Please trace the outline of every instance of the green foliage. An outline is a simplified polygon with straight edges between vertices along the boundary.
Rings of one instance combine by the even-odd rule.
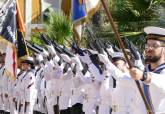
[[[30,42],[38,45],[43,46],[44,44],[44,42],[40,39],[39,38],[39,34],[36,33],[34,37],[34,35],[31,35]]]
[[[108,0],[109,4],[109,8],[113,18],[115,25],[121,36],[123,38],[127,37],[128,39],[133,41],[133,42],[139,46],[145,43],[145,39],[142,33],[143,33],[143,28],[146,26],[156,26],[165,27],[165,13],[164,15],[165,9],[165,0]],[[89,25],[91,26],[93,31],[97,38],[101,38],[107,41],[107,40],[112,42],[116,43],[116,39],[113,31],[112,30],[111,26],[107,17],[107,16],[102,8],[99,12],[93,21],[97,21],[95,25],[95,22]],[[98,22],[100,22],[100,24],[98,27],[97,23],[99,19],[104,19]],[[102,16],[103,17],[98,17],[98,16]],[[140,38],[141,40],[138,39]]]
[[[118,25],[119,31],[138,31],[142,29],[142,28],[148,24],[147,21],[154,21],[158,18],[159,14],[158,9],[161,2],[161,0],[117,0],[113,3],[113,7],[112,5],[110,5],[110,9],[112,10],[112,13],[114,20],[118,22]],[[109,0],[111,1],[110,3],[112,4],[112,1],[114,0]]]
[[[47,29],[47,33],[46,33],[49,37],[50,39],[54,40],[59,43],[62,44],[64,44],[65,40],[66,37],[67,41],[68,39],[69,41],[72,36],[72,21],[61,12],[59,12],[51,11],[49,15],[48,19],[45,24]]]

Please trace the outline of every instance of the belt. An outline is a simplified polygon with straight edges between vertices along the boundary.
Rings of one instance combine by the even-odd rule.
[[[28,85],[27,89],[29,89],[34,83],[35,82],[31,83],[32,84]]]
[[[124,111],[129,112],[130,111],[130,107],[128,106],[124,106],[112,105],[112,112]]]

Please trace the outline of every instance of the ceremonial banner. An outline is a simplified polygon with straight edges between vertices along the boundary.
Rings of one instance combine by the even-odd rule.
[[[5,74],[8,76],[12,76],[10,77],[16,78],[17,62],[16,44],[16,29],[17,31],[16,26],[16,2],[14,0],[10,0],[8,3],[8,5],[6,7],[6,11],[3,13],[7,13],[6,14],[4,21],[2,25],[2,29],[0,33],[1,38],[1,42],[6,42],[6,50],[5,67]],[[4,39],[6,40],[2,40],[2,38]]]
[[[21,16],[19,6],[16,2],[15,0],[10,0],[6,6],[5,14],[5,18],[3,24],[2,23],[2,28],[0,32],[1,40],[1,42],[6,42],[6,50],[5,67],[5,71],[6,75],[10,76],[14,78],[16,78],[17,62],[17,54],[19,58],[28,55],[27,46],[26,48],[25,42],[23,36],[23,32],[25,32],[25,28],[22,17]]]
[[[74,32],[79,39],[81,39],[82,30],[83,24],[89,20],[98,9],[99,8],[99,4],[100,4],[99,0],[72,0],[72,18],[74,26]]]

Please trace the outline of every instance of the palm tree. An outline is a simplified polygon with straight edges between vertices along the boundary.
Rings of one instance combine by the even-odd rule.
[[[65,40],[70,41],[72,37],[72,21],[66,16],[61,12],[57,12],[53,10],[49,13],[49,15],[47,21],[45,23],[47,30],[46,28],[47,32],[46,30],[47,37],[48,35],[50,39],[55,41],[59,43],[59,44],[63,44],[67,41]]]
[[[114,6],[112,6],[111,4],[110,9],[112,12],[112,14],[116,22],[118,22],[118,25],[119,31],[141,31],[144,26],[148,25],[148,23],[152,23],[151,24],[155,21],[156,21],[159,16],[159,10],[158,12],[159,6],[162,0],[115,0],[117,1],[113,2]],[[109,0],[111,1],[113,0]]]
[[[138,45],[141,46],[142,42],[144,42],[144,36],[142,33],[144,27],[150,25],[163,25],[162,22],[164,22],[164,15],[165,7],[164,9],[165,4],[164,0],[114,0],[108,0],[109,2],[109,8],[111,12],[117,28],[122,37],[126,37],[128,38]],[[100,19],[101,17],[98,18],[98,16],[103,16],[103,19],[105,19],[100,22],[101,26],[95,26],[95,24],[92,24],[94,30],[97,37],[98,38],[102,38],[109,41],[114,42],[116,43],[114,38],[114,34],[111,29],[110,25],[107,19],[107,17],[105,13],[103,15],[103,11],[98,11],[102,13],[101,14],[97,14],[96,19],[93,19],[93,21]]]

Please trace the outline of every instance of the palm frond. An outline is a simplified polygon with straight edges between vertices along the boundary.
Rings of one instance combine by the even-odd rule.
[[[113,15],[115,21],[118,22],[118,26],[120,31],[124,31],[122,30],[129,31],[142,29],[142,28],[146,25],[142,26],[143,24],[142,23],[146,21],[151,21],[156,19],[159,15],[158,10],[157,12],[158,5],[158,3],[159,5],[161,0],[116,0],[115,4],[115,8],[113,5],[113,11],[112,15]],[[139,25],[138,29],[134,28],[134,25],[131,23],[136,23],[136,25]],[[112,7],[111,4],[110,6]],[[113,0],[109,0],[111,1]],[[110,9],[112,9],[111,7]]]
[[[72,37],[72,23],[70,19],[67,18],[69,17],[67,17],[61,12],[59,12],[51,11],[48,19],[48,22],[45,23],[47,28],[47,34],[49,37],[50,38],[53,40],[57,41],[58,43],[63,44],[64,42],[64,38],[67,38],[68,39]]]

